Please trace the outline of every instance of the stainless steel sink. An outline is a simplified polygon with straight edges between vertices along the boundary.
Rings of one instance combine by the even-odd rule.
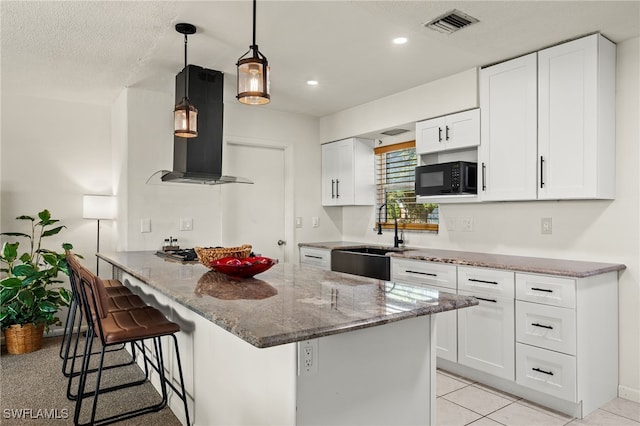
[[[364,247],[337,249],[333,250],[331,254],[331,270],[341,272],[385,280],[390,280],[390,259],[386,254],[390,252],[401,252],[406,250],[401,248],[373,246],[366,246]]]

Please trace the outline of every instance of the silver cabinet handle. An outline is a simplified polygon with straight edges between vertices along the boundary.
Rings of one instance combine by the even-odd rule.
[[[544,182],[544,163],[545,161],[543,156],[540,156],[540,188],[543,188],[545,183]]]
[[[335,183],[334,179],[331,180],[332,190],[332,199],[335,198],[335,194],[334,187]]]
[[[339,198],[340,194],[339,196],[339,179],[336,179],[336,198]]]

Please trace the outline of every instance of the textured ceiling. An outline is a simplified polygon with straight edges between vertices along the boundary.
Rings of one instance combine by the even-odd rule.
[[[617,43],[640,35],[640,1],[509,1],[276,1],[260,0],[257,6],[257,41],[261,50],[269,59],[272,69],[272,103],[265,108],[323,116],[474,67],[496,62],[588,33],[600,32]],[[189,37],[189,63],[226,72],[226,102],[233,102],[235,79],[235,61],[246,52],[251,41],[251,1],[3,1],[1,5],[1,55],[2,90],[18,90],[23,94],[110,105],[125,87],[139,87],[154,90],[172,90],[174,77],[183,67],[183,37],[173,29],[177,22],[190,22],[198,27],[198,33]],[[422,24],[454,8],[478,18],[480,23],[447,36],[425,28]],[[392,45],[391,39],[400,35],[408,37],[410,42],[401,46]],[[309,79],[319,80],[319,87],[309,87],[304,83]]]

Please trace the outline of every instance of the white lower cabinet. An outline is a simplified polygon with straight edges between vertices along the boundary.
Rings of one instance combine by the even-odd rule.
[[[515,363],[514,352],[514,302],[511,298],[459,290],[457,294],[477,297],[479,305],[469,309],[463,309],[458,312],[458,363],[471,367],[495,376],[514,381],[514,367]]]
[[[319,267],[326,270],[331,270],[331,250],[313,247],[308,247],[300,247],[299,252],[301,265],[306,265]]]
[[[421,284],[439,290],[477,297],[479,306],[437,314],[436,321],[438,366],[442,368],[581,419],[617,396],[618,384],[618,273],[614,271],[583,277],[566,277],[398,258],[391,257],[391,280]]]
[[[404,282],[426,286],[437,290],[456,294],[456,266],[446,264],[416,260],[391,258],[391,281]],[[457,363],[457,310],[453,310],[436,314],[436,356]]]

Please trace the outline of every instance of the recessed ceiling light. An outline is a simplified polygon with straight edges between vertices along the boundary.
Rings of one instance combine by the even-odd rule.
[[[394,38],[393,41],[394,44],[403,44],[407,43],[408,39],[405,37],[396,37],[398,38]]]
[[[317,86],[319,84],[317,80],[308,80],[306,83],[311,86]]]

